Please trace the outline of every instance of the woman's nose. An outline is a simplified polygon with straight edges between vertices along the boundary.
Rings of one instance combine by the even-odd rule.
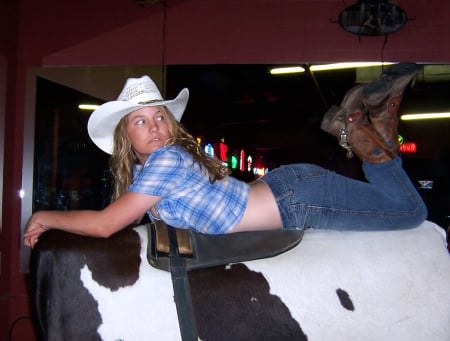
[[[155,123],[150,123],[149,126],[149,131],[157,131],[158,129],[158,125]]]

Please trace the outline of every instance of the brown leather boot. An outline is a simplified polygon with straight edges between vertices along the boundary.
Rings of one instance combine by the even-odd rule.
[[[398,154],[399,150],[398,129],[399,120],[398,115],[398,110],[403,96],[396,96],[387,99],[378,106],[366,105],[368,116],[374,128],[384,140],[393,154]]]
[[[346,126],[341,131],[347,130],[348,140],[348,144],[353,152],[363,161],[367,161],[373,163],[378,163],[392,160],[397,154],[392,153],[381,136],[377,132],[369,121],[367,115],[361,111],[360,111],[347,115],[345,122]]]
[[[383,72],[379,80],[374,81],[364,86],[362,93],[362,99],[370,120],[374,128],[385,141],[389,147],[390,152],[397,155],[399,151],[398,132],[398,110],[400,106],[405,89],[411,81],[420,71],[420,67],[412,63],[399,63],[390,67]]]
[[[370,123],[364,109],[362,101],[362,97],[363,85],[357,85],[348,91],[343,100],[340,107],[334,106],[327,111],[321,123],[321,129],[338,138],[340,146],[347,151],[346,155],[350,158],[353,157],[353,151],[361,160],[376,163],[391,160],[395,155],[390,152],[382,137],[378,134]]]

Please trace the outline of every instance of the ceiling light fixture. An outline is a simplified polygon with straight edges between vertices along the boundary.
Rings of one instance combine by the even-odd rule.
[[[322,64],[308,66],[310,67],[308,68],[313,72],[321,71],[336,70],[354,68],[359,68],[389,65],[394,64],[391,62],[344,62],[340,63]],[[292,66],[288,67],[276,67],[269,70],[270,74],[275,75],[285,74],[300,73],[305,72],[305,68],[298,66]]]
[[[318,65],[311,65],[310,68],[311,72],[320,71],[337,70],[342,69],[357,68],[370,67],[388,65],[394,64],[390,62],[343,62],[341,63],[324,64]]]
[[[270,69],[270,74],[274,75],[285,74],[300,73],[305,72],[305,69],[303,67],[297,66],[293,66],[291,67],[278,67]]]
[[[100,105],[90,104],[81,104],[77,107],[82,110],[94,110],[98,108],[99,106]]]
[[[427,113],[407,114],[401,115],[400,119],[404,121],[417,120],[440,119],[449,118],[450,118],[450,112],[442,112],[440,113]]]

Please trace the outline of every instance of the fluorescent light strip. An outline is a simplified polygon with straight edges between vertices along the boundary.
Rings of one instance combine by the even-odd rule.
[[[305,72],[305,70],[303,67],[297,66],[293,66],[295,67],[279,67],[270,69],[270,74],[275,75],[281,74],[285,74],[300,73]]]
[[[80,104],[78,107],[79,109],[84,110],[94,110],[98,108],[99,106],[100,105],[88,104]]]
[[[344,63],[335,63],[331,64],[315,65],[310,66],[310,70],[314,72],[315,71],[321,71],[332,70],[343,69],[354,68],[371,67],[375,66],[390,65],[394,63],[383,62],[385,63],[379,62],[346,62]]]
[[[439,119],[450,118],[450,112],[444,112],[440,113],[429,113],[407,114],[401,115],[400,119],[404,121],[413,120],[418,120],[435,119]]]
[[[343,69],[354,68],[371,67],[375,66],[390,65],[394,63],[388,62],[346,62],[344,63],[339,63],[316,65],[312,65],[309,67],[312,72],[322,71]],[[284,74],[299,73],[305,72],[305,68],[298,66],[292,66],[290,67],[279,67],[270,69],[270,74],[276,75],[280,74]]]

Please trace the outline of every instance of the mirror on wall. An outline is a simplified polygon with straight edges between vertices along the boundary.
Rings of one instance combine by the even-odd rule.
[[[36,104],[35,119],[33,195],[33,211],[46,210],[101,209],[109,203],[110,191],[108,169],[108,156],[94,145],[88,136],[86,128],[88,119],[91,112],[79,109],[78,104],[101,104],[103,101],[83,93],[48,80],[44,78],[38,77],[36,87]]]

